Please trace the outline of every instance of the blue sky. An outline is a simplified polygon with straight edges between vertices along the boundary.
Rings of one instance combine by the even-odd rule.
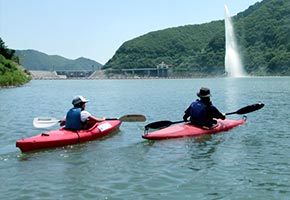
[[[163,29],[191,24],[200,24],[216,20],[224,19],[224,5],[226,4],[230,11],[231,16],[243,11],[260,0],[155,0],[0,0],[0,36],[5,43],[9,48],[21,50],[28,49],[32,49],[40,51],[49,55],[59,55],[71,59],[75,59],[81,57],[85,57],[104,64],[114,55],[117,50],[124,42],[145,34],[149,32]]]

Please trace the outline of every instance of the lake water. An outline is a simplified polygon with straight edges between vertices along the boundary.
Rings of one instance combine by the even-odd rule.
[[[196,199],[200,200],[227,199],[252,199],[259,200],[290,199],[290,116],[290,77],[276,78],[237,78],[188,79],[134,80],[34,80],[22,87],[7,89],[0,89],[0,199],[19,199],[23,200],[40,199],[49,200],[64,199],[68,200],[125,199]],[[76,95],[83,95],[90,100],[86,109],[98,117],[104,116],[114,118],[127,114],[144,114],[147,118],[147,122],[122,123],[119,132],[103,139],[76,145],[24,154],[15,146],[16,140],[32,136],[45,131],[58,128],[57,126],[46,129],[37,129],[32,126],[33,117],[48,116],[62,119],[71,105],[71,100]],[[233,112],[244,106],[260,102],[265,104],[265,108],[248,114],[247,123],[229,131],[206,137],[172,139],[152,142],[142,139],[143,126],[153,121],[166,120],[176,121],[181,120],[185,109],[196,98],[196,93],[202,85],[211,89],[213,103],[223,112]],[[235,119],[243,117],[238,115],[231,115],[227,118]]]

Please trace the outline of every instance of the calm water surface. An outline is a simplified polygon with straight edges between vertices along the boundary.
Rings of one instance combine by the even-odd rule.
[[[203,200],[216,199],[257,199],[290,199],[290,114],[290,77],[283,78],[245,78],[235,79],[227,78],[205,79],[163,80],[112,80],[32,81],[23,87],[8,89],[0,89],[0,199],[19,199],[23,200],[38,199],[64,199],[68,200],[83,199],[195,199]],[[48,130],[57,128],[57,126],[40,130],[32,126],[33,117],[48,116],[62,119],[71,105],[72,98],[79,94],[91,100],[87,105],[87,109],[96,116],[119,117],[125,114],[144,114],[147,118],[147,122],[123,123],[119,132],[101,140],[66,147],[23,154],[15,146],[16,140],[35,135]],[[263,109],[249,114],[247,123],[230,131],[207,137],[166,140],[152,142],[141,139],[142,127],[148,123],[161,120],[181,121],[185,109],[196,97],[196,93],[202,85],[211,88],[213,102],[223,112],[232,112],[244,106],[260,102],[266,105]],[[232,115],[227,118],[237,119],[242,116]]]

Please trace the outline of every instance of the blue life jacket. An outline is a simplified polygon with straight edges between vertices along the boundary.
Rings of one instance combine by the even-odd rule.
[[[198,101],[193,102],[190,106],[190,119],[191,123],[196,125],[201,126],[207,125],[207,106],[203,103],[202,102],[197,100]]]
[[[72,108],[67,112],[66,119],[66,123],[65,127],[66,129],[79,130],[81,129],[81,108]]]

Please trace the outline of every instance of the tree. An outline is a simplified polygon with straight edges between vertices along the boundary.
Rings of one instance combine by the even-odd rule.
[[[11,60],[13,58],[15,51],[15,50],[8,49],[5,45],[4,40],[3,42],[2,38],[0,38],[0,54],[2,55],[7,59]]]

